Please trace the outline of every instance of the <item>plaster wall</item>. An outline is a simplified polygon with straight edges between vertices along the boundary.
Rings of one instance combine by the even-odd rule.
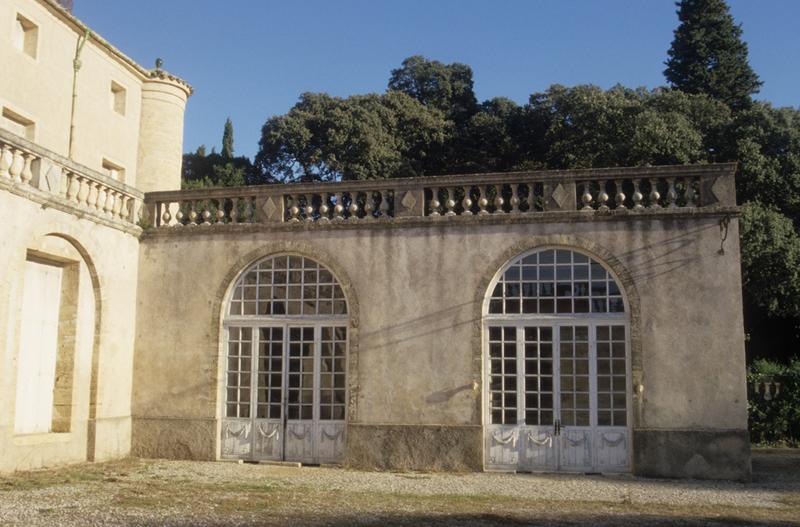
[[[631,325],[633,381],[638,388],[633,401],[633,428],[642,431],[746,431],[746,395],[737,219],[732,220],[724,244],[720,234],[720,216],[706,213],[693,215],[646,215],[621,221],[573,214],[549,216],[549,221],[492,222],[474,218],[464,222],[429,221],[410,226],[392,225],[353,228],[291,225],[270,229],[179,227],[148,234],[141,242],[134,380],[134,452],[147,456],[179,449],[182,457],[212,459],[216,457],[215,422],[220,413],[221,349],[221,316],[229,286],[240,272],[260,257],[285,252],[304,254],[331,268],[345,288],[351,314],[348,424],[348,460],[357,465],[367,457],[370,438],[386,434],[389,426],[417,427],[426,436],[442,435],[437,430],[455,427],[474,444],[464,450],[471,456],[481,456],[481,308],[489,281],[507,260],[527,249],[551,245],[578,247],[610,265],[627,295]],[[437,457],[412,454],[403,466],[433,465],[425,460]],[[482,467],[481,458],[448,465],[473,469]],[[390,444],[382,454],[391,457]]]
[[[69,157],[68,147],[72,98],[73,66],[77,41],[84,33],[79,27],[66,21],[59,9],[46,1],[28,0],[7,0],[0,4],[0,61],[5,73],[0,76],[0,106],[6,107],[35,123],[35,134],[30,140],[65,157]],[[103,157],[125,169],[124,183],[135,185],[136,181],[142,83],[144,79],[142,73],[90,38],[81,52],[81,68],[78,74],[73,161],[102,172]],[[14,27],[18,13],[38,26],[38,42],[36,59],[13,46]],[[111,87],[112,80],[124,87],[127,93],[125,115],[118,114],[112,106]]]
[[[1,191],[0,207],[9,218],[25,218],[20,221],[5,222],[0,225],[0,252],[4,258],[0,270],[0,337],[0,471],[30,469],[81,461],[112,459],[130,454],[130,415],[138,242],[135,236],[40,204],[10,192]],[[20,346],[21,309],[26,258],[29,250],[46,258],[78,266],[78,287],[75,301],[74,324],[74,362],[71,383],[71,407],[68,431],[22,435],[14,433],[15,405],[17,375],[16,368]]]

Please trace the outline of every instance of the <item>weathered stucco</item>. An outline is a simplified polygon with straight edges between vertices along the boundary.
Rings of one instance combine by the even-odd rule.
[[[103,460],[129,455],[130,449],[130,416],[136,283],[138,240],[135,236],[53,208],[5,191],[0,191],[0,207],[12,218],[26,218],[19,222],[6,222],[0,226],[0,251],[3,255],[3,265],[0,269],[0,297],[8,300],[0,303],[0,421],[0,471],[36,468],[92,459]],[[22,435],[14,434],[15,393],[24,268],[28,251],[67,262],[76,262],[80,269],[78,280],[80,289],[76,322],[76,336],[74,370],[72,381],[72,407],[69,432]]]
[[[505,261],[524,250],[547,246],[579,247],[609,265],[624,288],[631,318],[635,397],[633,411],[635,430],[698,430],[710,435],[746,430],[746,404],[737,221],[732,219],[726,241],[721,241],[720,224],[723,214],[646,214],[620,218],[564,213],[532,221],[504,221],[475,217],[463,221],[435,220],[408,225],[386,224],[347,228],[317,226],[182,228],[154,231],[143,239],[140,257],[133,419],[214,419],[220,416],[221,315],[232,280],[258,257],[281,252],[306,255],[333,269],[357,304],[350,339],[349,397],[348,421],[359,428],[348,439],[347,459],[353,464],[382,466],[417,467],[425,452],[402,454],[417,442],[408,440],[420,425],[456,428],[481,425],[481,305],[489,282]],[[134,427],[134,445],[148,445],[147,451],[158,451],[158,441],[189,441],[180,427],[170,427],[173,436],[154,439],[151,426]],[[428,463],[428,468],[447,466],[475,467],[475,460],[464,457],[460,462]],[[385,455],[380,462],[376,460],[370,434],[379,440]],[[403,433],[385,434],[387,425],[410,428]],[[188,262],[202,262],[202,266],[187,272]],[[164,324],[168,313],[181,323]]]

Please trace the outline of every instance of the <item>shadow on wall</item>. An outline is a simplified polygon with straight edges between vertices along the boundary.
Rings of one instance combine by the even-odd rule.
[[[434,312],[393,325],[388,325],[378,331],[360,332],[360,340],[364,342],[370,342],[370,348],[377,350],[384,348],[391,348],[413,339],[428,337],[466,325],[475,323],[472,302],[463,302]]]
[[[722,236],[720,239],[720,246],[713,251],[695,256],[682,258],[673,256],[697,243],[698,235],[706,231],[719,229],[718,225],[709,225],[686,231],[679,235],[659,241],[657,244],[649,244],[633,250],[625,252],[619,255],[619,259],[627,266],[631,278],[636,282],[651,280],[657,277],[678,271],[696,263],[705,258],[716,258],[720,256],[719,249],[724,247]]]

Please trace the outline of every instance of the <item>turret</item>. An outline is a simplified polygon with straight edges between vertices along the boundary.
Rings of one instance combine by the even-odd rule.
[[[185,82],[161,69],[162,61],[159,59],[142,86],[142,95],[137,175],[135,185],[139,189],[145,192],[168,190],[180,190],[181,184],[182,148],[185,104],[193,89]]]

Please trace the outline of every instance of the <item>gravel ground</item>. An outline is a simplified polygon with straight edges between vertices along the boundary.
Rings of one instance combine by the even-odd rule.
[[[130,460],[16,474],[0,479],[0,522],[4,525],[348,525],[438,525],[573,524],[589,522],[604,525],[635,524],[670,525],[800,525],[800,453],[788,449],[754,452],[754,479],[749,483],[643,479],[624,476],[542,475],[487,473],[465,474],[367,472],[334,468],[274,466],[230,463]]]

